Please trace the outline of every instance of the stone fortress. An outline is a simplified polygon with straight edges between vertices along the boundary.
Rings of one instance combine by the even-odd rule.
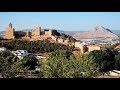
[[[80,49],[80,52],[83,53],[89,52],[95,50],[100,50],[101,48],[100,46],[94,45],[86,46],[88,45],[83,45],[79,42],[70,42],[70,40],[68,38],[64,39],[59,36],[58,36],[54,33],[58,31],[56,30],[44,29],[44,31],[41,31],[41,27],[38,27],[33,31],[22,32],[16,31],[15,30],[12,26],[12,24],[10,23],[8,28],[6,28],[5,37],[5,39],[9,39],[7,40],[12,39],[17,39],[19,35],[19,39],[24,40],[32,41],[43,40],[47,40],[51,41],[55,43],[60,43],[66,45],[73,46]]]
[[[35,30],[31,31],[25,31],[27,32],[23,31],[25,32],[21,31],[22,32],[18,31],[14,31],[16,30],[13,28],[11,23],[10,23],[8,28],[6,28],[5,37],[5,39],[18,39],[18,35],[19,37],[19,39],[24,40],[32,41],[43,40],[49,40],[49,41],[61,43],[66,45],[70,44],[69,39],[68,38],[64,39],[63,39],[59,36],[56,35],[57,30],[46,29],[45,28],[43,32],[41,29],[41,27],[37,27]]]

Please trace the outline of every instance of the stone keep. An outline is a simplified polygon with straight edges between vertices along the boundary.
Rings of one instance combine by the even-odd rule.
[[[14,28],[13,28],[11,23],[10,23],[8,28],[6,28],[5,37],[5,39],[14,39],[15,38],[14,33]]]

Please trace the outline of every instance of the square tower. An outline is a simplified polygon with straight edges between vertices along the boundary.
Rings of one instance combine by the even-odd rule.
[[[8,28],[6,28],[5,35],[5,39],[14,39],[15,38],[14,33],[14,28],[13,28],[11,23],[10,23]]]
[[[41,32],[41,27],[37,27],[35,31],[32,32],[32,36],[40,36]]]
[[[44,31],[45,35],[50,36],[52,35],[53,30],[45,29]]]

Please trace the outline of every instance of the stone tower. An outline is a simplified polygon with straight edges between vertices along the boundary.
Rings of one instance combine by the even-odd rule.
[[[53,30],[44,30],[45,34],[45,35],[50,36],[52,35]]]
[[[36,36],[40,36],[41,32],[41,27],[37,27],[36,30],[35,34]]]
[[[31,31],[32,37],[32,39],[39,38],[41,33],[41,27],[37,27],[32,33]]]
[[[38,26],[35,30],[35,31],[32,32],[32,36],[40,36],[41,30],[40,26],[39,28]]]
[[[13,28],[11,23],[10,23],[8,28],[6,28],[5,35],[5,39],[14,39],[15,38],[14,33],[14,28]]]
[[[51,37],[52,33],[52,30],[49,30],[49,34]]]

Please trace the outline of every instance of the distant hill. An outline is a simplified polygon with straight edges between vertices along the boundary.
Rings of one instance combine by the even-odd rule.
[[[109,29],[105,28],[102,26],[97,26],[93,28],[90,30],[91,31],[77,33],[73,35],[72,35],[75,39],[79,40],[80,39],[86,39],[89,38],[87,39],[94,38],[109,38],[107,37],[111,38],[115,38],[114,39],[120,38]]]
[[[73,35],[80,32],[84,32],[82,31],[69,31],[61,30],[57,30],[58,32],[63,33],[70,35]]]
[[[0,31],[0,35],[5,34],[5,31]]]
[[[119,36],[120,36],[120,30],[112,30],[113,33]]]
[[[22,30],[17,30],[20,31],[27,32],[28,31],[32,31],[36,29],[24,29]]]
[[[58,32],[63,33],[70,35],[75,35],[73,34],[84,32],[88,32],[83,30],[81,31],[77,31],[73,30],[75,31],[70,31],[58,30]],[[120,36],[120,30],[110,30],[110,32],[111,32],[119,36]],[[108,30],[109,32],[109,29]]]

